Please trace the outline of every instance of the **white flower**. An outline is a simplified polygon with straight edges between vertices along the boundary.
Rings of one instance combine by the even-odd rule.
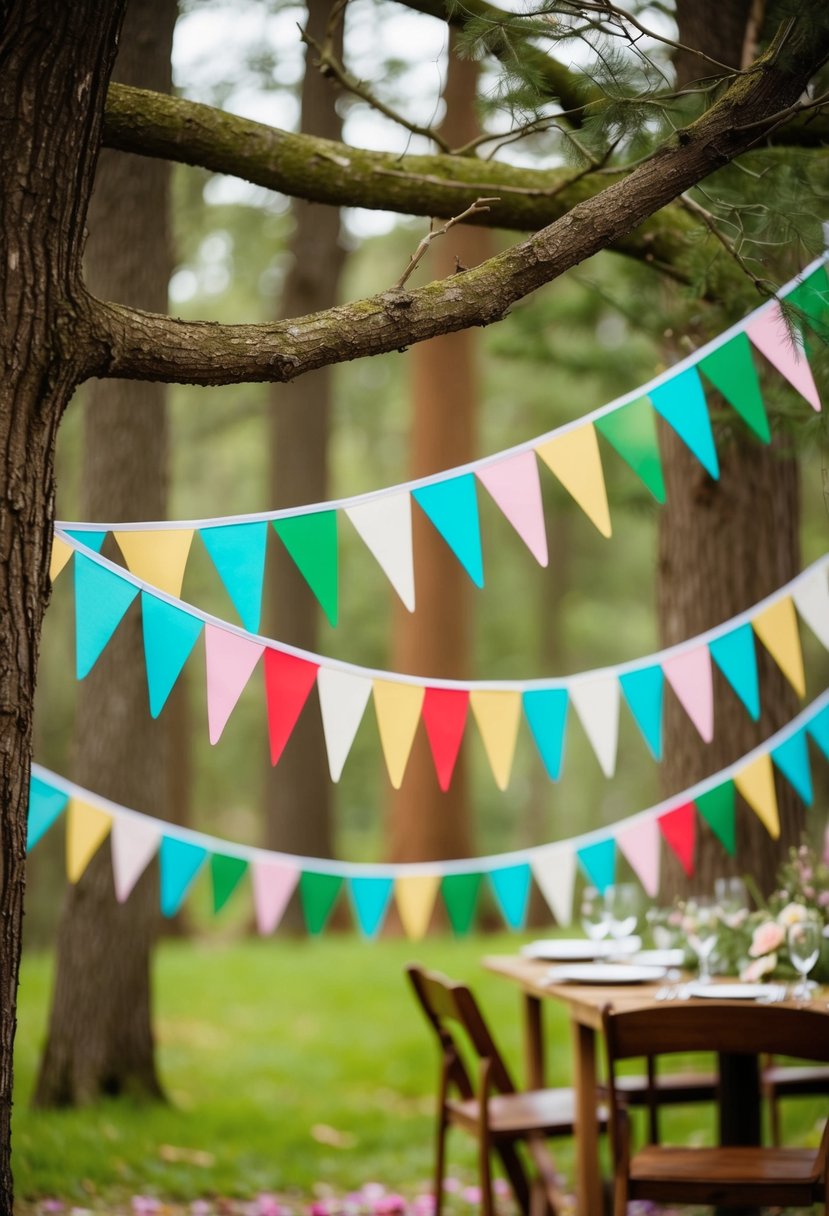
[[[790,902],[781,910],[776,919],[780,925],[786,928],[803,921],[808,918],[808,911],[803,905],[795,902]]]

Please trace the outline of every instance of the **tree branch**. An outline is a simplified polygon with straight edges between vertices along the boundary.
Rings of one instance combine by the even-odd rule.
[[[500,320],[513,303],[623,237],[672,200],[742,152],[762,131],[762,121],[771,122],[805,90],[814,69],[829,51],[829,24],[808,11],[787,28],[785,54],[779,55],[780,39],[698,119],[629,175],[582,202],[546,228],[473,269],[411,292],[394,291],[274,325],[227,326],[176,320],[86,298],[78,341],[86,341],[86,373],[92,375],[209,384],[291,380],[314,368],[398,349],[434,336]]]

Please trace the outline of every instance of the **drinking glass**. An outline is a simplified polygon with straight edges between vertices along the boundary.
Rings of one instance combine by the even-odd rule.
[[[748,891],[742,878],[736,877],[723,877],[715,880],[714,891],[716,901],[726,914],[732,914],[748,907]]]
[[[809,916],[789,926],[787,934],[787,943],[790,960],[800,976],[800,980],[793,991],[792,996],[798,1000],[808,1000],[810,996],[810,988],[807,979],[808,974],[815,965],[819,957],[821,942],[821,926],[816,917]]]
[[[636,929],[639,917],[640,907],[639,889],[634,883],[622,883],[614,885],[607,889],[606,900],[609,912],[609,923],[610,935],[616,940],[630,937]]]
[[[703,983],[710,983],[710,959],[716,945],[718,922],[718,909],[714,902],[703,896],[688,904],[686,911],[688,922],[687,934],[689,943],[699,961],[698,982]]]
[[[609,914],[601,893],[594,887],[586,887],[583,893],[581,905],[581,923],[584,931],[590,940],[597,943],[605,940],[610,930]]]

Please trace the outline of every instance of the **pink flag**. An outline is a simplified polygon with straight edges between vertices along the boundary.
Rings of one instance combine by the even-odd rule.
[[[232,632],[207,624],[205,630],[207,702],[210,744],[215,744],[221,736],[229,717],[264,650],[264,646]]]
[[[634,821],[631,825],[620,830],[616,835],[616,843],[634,871],[648,896],[654,898],[658,892],[660,879],[660,832],[656,818],[652,816]]]
[[[477,469],[476,474],[498,506],[541,565],[548,566],[547,542],[537,462],[534,451],[526,451]]]
[[[805,354],[787,324],[779,304],[776,300],[767,310],[762,313],[748,326],[746,331],[751,341],[760,352],[792,385],[809,403],[815,411],[821,411],[821,405],[816,386]]]
[[[251,865],[253,897],[258,930],[261,935],[272,934],[280,921],[289,900],[299,880],[300,872],[296,867],[284,862],[273,860],[255,860]]]
[[[710,653],[706,644],[695,649],[683,652],[662,662],[663,672],[674,692],[704,741],[709,743],[713,737],[713,694],[712,673]]]

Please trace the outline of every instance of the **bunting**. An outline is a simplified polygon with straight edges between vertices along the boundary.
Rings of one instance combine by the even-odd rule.
[[[549,470],[603,535],[610,537],[612,529],[598,436],[634,473],[658,503],[666,501],[656,424],[657,414],[675,432],[713,479],[719,476],[718,458],[709,419],[705,385],[716,391],[764,444],[771,437],[756,360],[760,359],[818,411],[821,404],[807,358],[827,338],[828,252],[781,289],[778,296],[647,384],[551,432],[456,469],[367,494],[299,508],[207,520],[144,524],[64,523],[59,530],[98,552],[110,531],[114,535],[130,570],[144,581],[178,598],[194,534],[198,533],[246,630],[259,630],[268,525],[272,525],[333,626],[337,624],[339,608],[339,514],[345,513],[406,607],[413,612],[416,600],[411,528],[411,502],[414,498],[477,586],[484,586],[482,550],[476,486],[480,482],[540,565],[547,565],[548,553],[538,464]],[[51,578],[56,578],[69,556],[62,544],[53,546]],[[796,317],[788,322],[780,302]]]
[[[295,856],[238,845],[146,816],[97,796],[36,765],[31,775],[29,823],[30,848],[67,811],[66,859],[68,879],[76,883],[108,835],[111,839],[110,851],[116,895],[124,902],[155,855],[160,861],[162,912],[174,916],[201,870],[210,870],[214,912],[218,912],[249,883],[260,934],[273,933],[297,887],[309,934],[322,933],[345,885],[356,924],[368,939],[379,934],[393,900],[405,933],[415,941],[426,933],[439,894],[454,932],[463,935],[472,927],[482,880],[486,879],[507,926],[518,931],[524,924],[533,879],[560,925],[570,922],[576,867],[581,869],[587,881],[603,891],[615,881],[618,854],[623,856],[650,897],[658,893],[662,847],[668,848],[689,875],[693,870],[700,819],[715,833],[729,852],[735,853],[736,793],[774,836],[779,830],[774,780],[777,769],[807,804],[813,792],[808,741],[812,737],[829,760],[829,690],[775,735],[731,766],[657,806],[587,834],[510,853],[469,859],[411,864],[360,864]]]
[[[142,583],[123,568],[79,545],[67,532],[65,543],[74,549],[77,671],[82,679],[97,660],[136,597],[140,595],[150,713],[158,715],[203,632],[209,741],[216,744],[261,658],[272,763],[277,764],[315,685],[317,690],[331,778],[338,782],[372,694],[382,751],[393,787],[402,785],[417,728],[422,717],[440,788],[449,788],[471,710],[497,787],[507,789],[522,718],[551,780],[558,781],[563,767],[570,704],[607,778],[613,775],[616,766],[620,705],[624,701],[654,758],[661,759],[664,688],[667,682],[701,737],[708,743],[714,736],[713,665],[720,671],[752,719],[757,720],[761,710],[755,639],[759,640],[802,697],[805,693],[805,672],[799,632],[801,618],[821,642],[829,642],[823,616],[829,606],[829,555],[821,558],[799,576],[747,611],[702,635],[639,660],[563,678],[495,682],[418,679],[407,675],[365,668],[306,652],[248,633]]]

